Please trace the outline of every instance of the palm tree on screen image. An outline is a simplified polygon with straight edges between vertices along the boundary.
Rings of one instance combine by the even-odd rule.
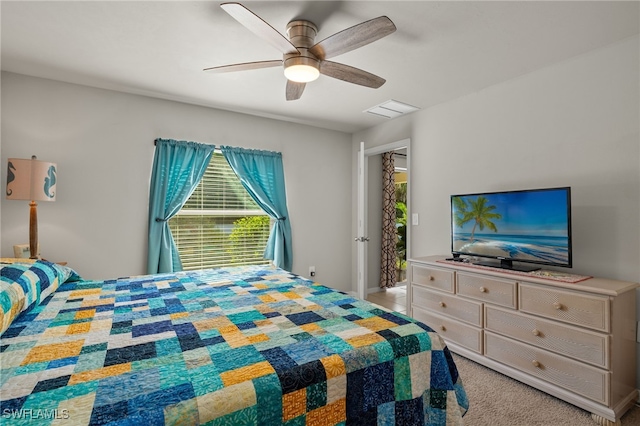
[[[501,214],[494,212],[496,205],[487,205],[488,201],[487,197],[479,196],[474,200],[469,198],[468,204],[461,198],[454,198],[456,213],[454,219],[457,226],[461,227],[470,221],[474,221],[473,227],[471,231],[470,241],[473,241],[476,228],[482,231],[485,227],[495,232],[499,231],[493,220],[502,219]]]
[[[454,216],[453,217],[455,226],[462,228],[464,224],[470,220],[470,218],[466,218],[468,206],[464,199],[464,198],[458,196],[453,198],[453,203],[454,207],[453,212]]]

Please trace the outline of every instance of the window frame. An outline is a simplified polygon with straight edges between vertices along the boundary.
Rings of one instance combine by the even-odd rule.
[[[256,242],[263,243],[262,254],[275,221],[266,214],[251,197],[229,165],[221,151],[216,149],[202,179],[185,205],[168,221],[184,270],[193,270],[226,266],[268,264],[273,261],[249,255],[256,253],[256,246],[249,243],[243,245],[247,251],[230,251],[229,247],[238,247],[230,238],[235,226],[229,231],[229,223],[223,222],[225,218],[236,217],[236,221],[246,217],[264,217],[269,219],[267,227],[263,227],[256,236]],[[204,195],[206,190],[221,190],[225,194],[209,196],[209,201],[214,200],[213,204],[229,202],[234,208],[227,209],[213,208],[193,208],[194,204],[205,206],[207,203]],[[190,218],[202,217],[202,224],[190,223],[179,224],[180,219]],[[219,249],[213,250],[209,249],[211,241],[220,245]],[[211,179],[223,179],[219,186],[210,183]],[[249,209],[238,209],[237,205],[248,205]],[[215,222],[213,226],[208,226],[204,223],[209,220]],[[190,203],[192,196],[202,197]],[[189,234],[188,227],[192,227],[191,236]],[[226,257],[219,253],[226,252]],[[221,235],[215,235],[218,230]],[[231,177],[236,179],[230,182]]]

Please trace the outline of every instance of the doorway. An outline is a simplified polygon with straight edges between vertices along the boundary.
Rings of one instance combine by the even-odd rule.
[[[357,247],[358,251],[357,262],[357,294],[361,299],[365,299],[368,293],[380,291],[379,285],[380,277],[381,231],[382,216],[381,212],[382,198],[382,174],[380,165],[382,153],[393,151],[398,159],[397,170],[404,179],[403,195],[405,199],[403,246],[404,253],[397,265],[406,267],[406,260],[410,255],[410,249],[411,229],[408,225],[407,220],[410,216],[410,139],[405,139],[399,141],[368,149],[364,149],[364,143],[361,143],[359,154],[358,183],[358,228]],[[399,272],[399,276],[403,276],[403,272]]]

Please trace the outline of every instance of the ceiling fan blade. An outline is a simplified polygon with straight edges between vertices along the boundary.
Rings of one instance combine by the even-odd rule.
[[[339,55],[363,46],[386,36],[394,32],[396,28],[392,21],[387,16],[382,16],[363,22],[339,32],[317,43],[308,50],[320,60],[322,60]]]
[[[307,83],[300,83],[287,80],[286,91],[286,99],[287,101],[300,99]]]
[[[348,82],[371,88],[378,88],[384,84],[386,80],[380,77],[360,69],[343,64],[329,61],[323,61],[320,65],[320,72],[321,74]]]
[[[271,60],[269,61],[261,61],[235,64],[213,67],[202,69],[205,71],[215,73],[220,73],[240,71],[274,67],[283,65],[283,60]]]
[[[283,35],[276,30],[264,20],[239,3],[224,3],[220,6],[229,14],[241,24],[255,34],[268,42],[278,49],[281,53],[286,54],[299,53],[298,49]]]

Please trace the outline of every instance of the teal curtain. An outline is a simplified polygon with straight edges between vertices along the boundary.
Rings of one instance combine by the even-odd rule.
[[[157,139],[151,178],[149,202],[148,269],[148,274],[179,271],[183,269],[177,249],[168,225],[168,220],[179,211],[198,185],[211,159],[215,146],[184,141]]]
[[[276,266],[291,272],[293,262],[291,238],[291,228],[288,216],[283,166],[281,153],[266,151],[252,150],[222,146],[221,151],[247,191],[257,203],[275,222],[270,234],[265,250],[264,257],[273,261]]]

